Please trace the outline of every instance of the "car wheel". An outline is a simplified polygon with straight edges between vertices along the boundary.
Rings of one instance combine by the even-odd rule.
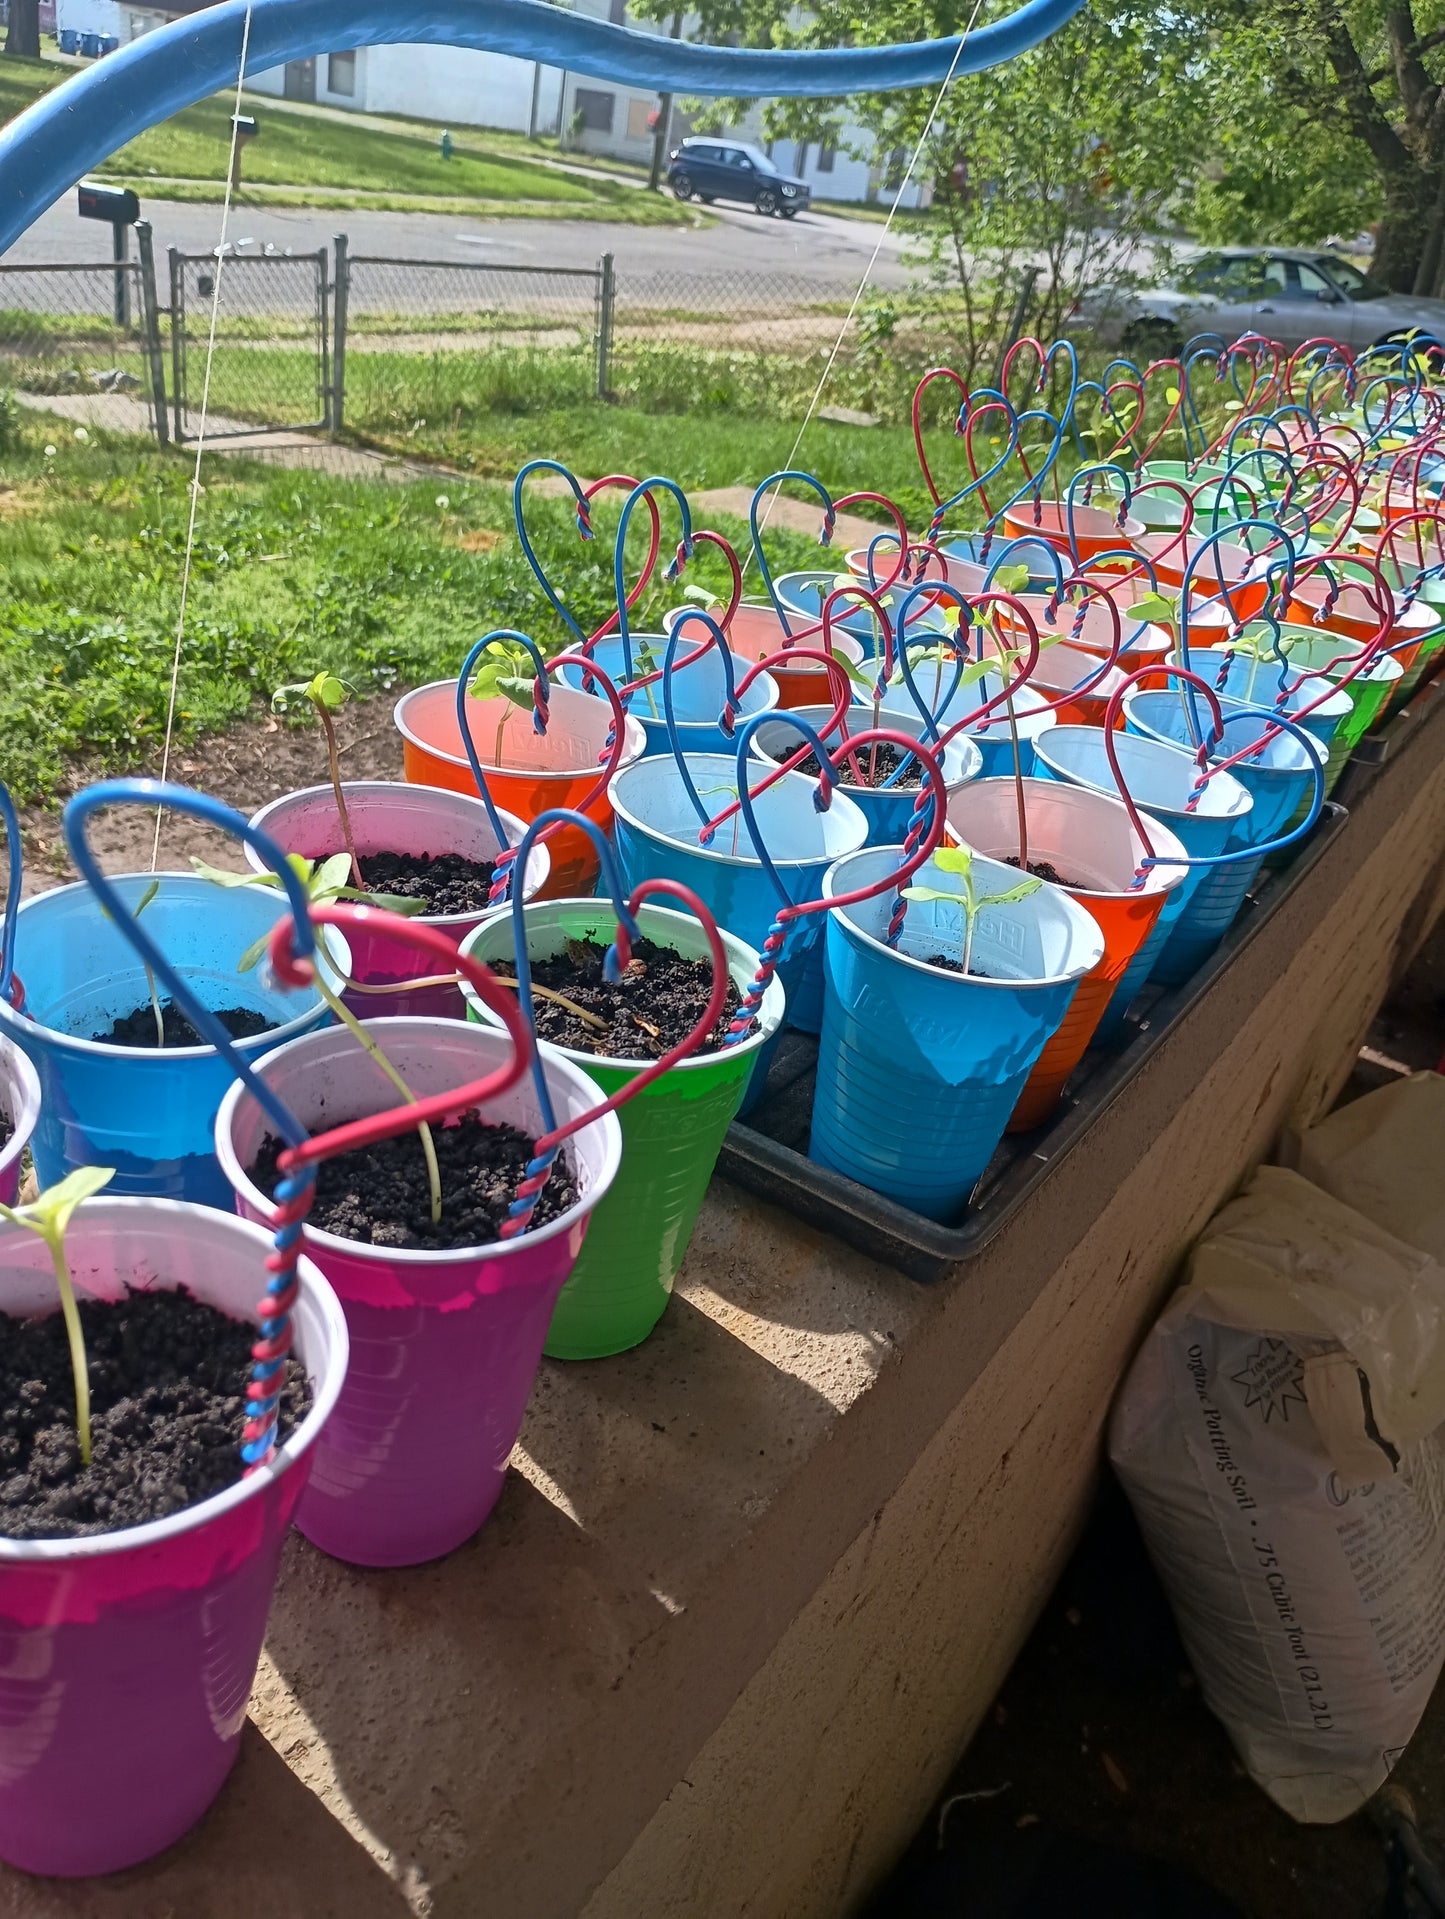
[[[779,197],[773,189],[761,188],[757,193],[755,201],[755,210],[761,215],[770,216],[777,212],[779,205]]]
[[[1406,335],[1400,331],[1378,339],[1369,351],[1371,355],[1377,354],[1398,374],[1400,363],[1400,356],[1407,343]],[[1431,373],[1438,376],[1445,364],[1445,350],[1432,335],[1426,342],[1417,346],[1415,351],[1424,358]]]
[[[1131,323],[1122,333],[1121,344],[1125,352],[1138,359],[1158,360],[1177,356],[1183,343],[1177,329],[1168,321],[1156,318],[1144,318]]]
[[[782,216],[786,219],[790,220],[796,217],[799,210],[796,206],[786,205],[786,204],[781,207]]]
[[[688,201],[692,198],[693,186],[689,176],[684,171],[673,176],[671,183],[675,198],[682,203]]]
[[[704,205],[713,205],[716,196],[701,193],[698,197]]]

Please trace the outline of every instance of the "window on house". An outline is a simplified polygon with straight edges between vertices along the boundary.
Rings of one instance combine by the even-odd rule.
[[[328,56],[327,89],[330,93],[346,97],[354,97],[356,90],[356,52],[332,53]]]
[[[818,173],[833,173],[836,154],[836,147],[831,144],[826,144],[820,148],[816,169]]]
[[[574,104],[576,113],[580,114],[583,128],[608,135],[613,131],[615,104],[615,97],[611,92],[579,87],[575,91]]]
[[[904,149],[900,147],[894,149],[889,156],[885,184],[888,191],[895,191],[902,185],[907,161],[907,156]]]
[[[651,100],[634,98],[629,101],[627,127],[627,138],[634,140],[647,138],[651,130],[648,123],[653,107]]]

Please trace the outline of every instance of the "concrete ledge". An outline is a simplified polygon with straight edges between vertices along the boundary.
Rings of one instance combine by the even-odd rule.
[[[906,1837],[1008,1668],[1071,1543],[1098,1464],[1100,1429],[1115,1383],[1191,1237],[1286,1124],[1315,1117],[1342,1084],[1373,1011],[1445,903],[1445,707],[1358,797],[1356,814],[1304,883],[1000,1237],[948,1282],[927,1290],[715,1182],[673,1308],[649,1345],[618,1361],[543,1368],[501,1507],[481,1536],[445,1562],[413,1573],[356,1574],[292,1540],[253,1706],[255,1725],[234,1780],[200,1831],[160,1862],[97,1885],[43,1885],[0,1871],[0,1914],[130,1919],[231,1914],[238,1900],[287,1918],[394,1919],[407,1912],[495,1919],[691,1919],[835,1915],[856,1903]]]

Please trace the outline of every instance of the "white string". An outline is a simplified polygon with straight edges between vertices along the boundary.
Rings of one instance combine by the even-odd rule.
[[[974,0],[973,10],[910,158],[879,236],[811,399],[784,467],[792,470],[804,436],[813,416],[887,237],[956,70],[967,40],[982,8],[983,0]],[[759,538],[765,529],[782,485],[781,480],[769,494],[759,526]],[[757,542],[753,543],[743,570],[745,575],[757,554]]]
[[[246,1],[229,159],[215,269],[194,469],[191,483],[188,526],[179,601],[160,778],[163,783],[168,776],[177,704],[179,671],[181,663],[201,485],[200,481],[207,425],[213,361],[216,341],[222,280],[240,131],[237,120],[241,113],[252,20],[252,0]],[[157,871],[164,808],[157,808],[150,872]],[[164,404],[159,394],[156,404]]]

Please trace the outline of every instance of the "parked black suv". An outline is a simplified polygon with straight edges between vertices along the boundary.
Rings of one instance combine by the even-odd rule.
[[[745,144],[700,137],[686,139],[671,154],[667,179],[678,201],[689,201],[695,194],[706,204],[718,199],[751,203],[760,214],[791,218],[810,204],[811,192],[806,182],[780,170],[761,150]]]

